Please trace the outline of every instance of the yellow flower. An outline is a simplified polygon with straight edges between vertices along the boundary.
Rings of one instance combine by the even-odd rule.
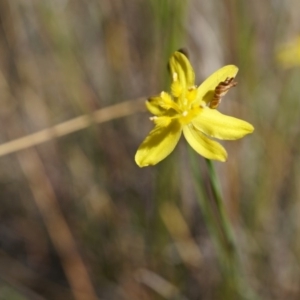
[[[289,43],[282,45],[278,51],[276,57],[278,62],[282,67],[287,68],[298,66],[300,65],[300,37],[296,37]]]
[[[135,160],[139,167],[143,167],[156,164],[168,156],[174,149],[182,133],[192,148],[201,155],[207,158],[221,161],[225,161],[227,157],[227,152],[219,143],[209,138],[209,137],[227,140],[233,140],[241,138],[247,134],[251,133],[254,129],[252,125],[244,121],[228,116],[222,114],[215,109],[217,107],[221,97],[225,94],[230,87],[235,85],[233,79],[236,75],[238,71],[238,67],[232,65],[225,66],[214,73],[197,88],[194,84],[195,77],[193,69],[187,57],[180,52],[175,52],[171,57],[169,61],[169,65],[172,78],[171,91],[171,95],[163,91],[159,96],[150,98],[146,103],[148,110],[155,116],[150,119],[155,123],[155,127],[149,134],[139,147],[135,156]]]

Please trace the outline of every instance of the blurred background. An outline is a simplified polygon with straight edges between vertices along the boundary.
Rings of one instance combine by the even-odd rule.
[[[236,1],[232,0],[151,0],[147,1],[95,0],[0,0],[0,144],[8,142],[101,108],[131,100],[148,97],[168,89],[167,61],[172,52],[182,47],[187,48],[199,84],[214,71],[226,64],[236,64],[240,69],[237,77],[238,85],[227,94],[218,110],[253,123],[255,133],[236,142],[223,142],[230,156],[226,163],[215,163],[221,182],[225,205],[235,232],[246,284],[263,299],[300,299],[300,133],[300,68],[300,48],[295,42],[300,30],[300,2],[295,0]],[[134,111],[131,115],[92,126],[62,137],[0,157],[0,300],[48,299],[103,300],[134,299],[232,299],[224,296],[225,282],[219,267],[216,252],[197,202],[187,143],[182,139],[173,154],[156,166],[141,169],[133,162],[136,149],[152,127],[148,113]],[[198,157],[199,170],[206,176],[203,158]]]

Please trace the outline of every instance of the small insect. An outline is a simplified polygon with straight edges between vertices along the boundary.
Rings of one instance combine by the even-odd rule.
[[[229,78],[228,76],[226,79],[218,84],[215,89],[213,98],[210,103],[209,106],[210,108],[215,109],[220,103],[223,96],[225,96],[229,89],[237,85],[237,82],[234,81],[234,77]]]

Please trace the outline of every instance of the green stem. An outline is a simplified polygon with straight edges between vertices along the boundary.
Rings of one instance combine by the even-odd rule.
[[[193,173],[193,177],[195,185],[194,184],[197,197],[197,202],[200,207],[203,218],[206,225],[207,226],[214,244],[217,249],[217,253],[222,253],[222,246],[220,242],[222,239],[221,233],[218,227],[213,209],[211,203],[207,199],[205,190],[204,185],[201,179],[202,177],[196,160],[196,156],[193,150],[190,149],[190,153],[189,157],[191,161],[191,166]]]
[[[217,218],[216,222],[218,222],[220,229],[222,233],[223,241],[222,246],[222,251],[224,255],[220,255],[223,259],[222,264],[225,272],[228,277],[228,283],[230,284],[230,288],[237,294],[240,299],[260,299],[246,283],[241,265],[240,264],[240,260],[239,258],[233,229],[224,206],[224,202],[222,198],[221,189],[219,181],[212,161],[207,159],[206,158],[206,162],[212,190],[216,212],[215,218]]]
[[[213,196],[210,202],[215,209],[215,214],[216,222],[218,223],[222,238],[220,242],[222,250],[220,257],[222,266],[226,276],[231,289],[239,291],[239,274],[240,269],[238,255],[234,238],[233,230],[224,206],[224,203],[222,197],[220,184],[218,180],[214,166],[212,160],[205,159],[206,161]]]
[[[218,220],[219,218],[220,228],[221,232],[222,230],[222,235],[225,241],[225,245],[227,253],[229,258],[236,255],[236,251],[235,242],[233,231],[224,206],[222,197],[221,192],[220,184],[217,177],[213,163],[211,160],[206,159],[206,162],[212,190],[215,202],[216,212]]]
[[[220,185],[213,164],[211,160],[206,159],[209,179],[213,198],[208,192],[204,185],[200,171],[196,162],[195,155],[194,153],[190,152],[191,164],[194,176],[195,184],[197,195],[197,201],[201,209],[202,215],[211,235],[214,245],[215,245],[221,268],[223,272],[228,299],[234,297],[234,299],[259,299],[247,285],[244,280],[237,249],[233,230],[224,206],[224,202],[222,197]],[[225,294],[223,299],[226,299]]]

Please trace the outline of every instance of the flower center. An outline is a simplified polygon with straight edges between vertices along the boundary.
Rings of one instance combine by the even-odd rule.
[[[188,107],[190,108],[185,108],[179,116],[179,120],[182,125],[186,125],[190,123],[200,112],[203,109],[200,107]]]

